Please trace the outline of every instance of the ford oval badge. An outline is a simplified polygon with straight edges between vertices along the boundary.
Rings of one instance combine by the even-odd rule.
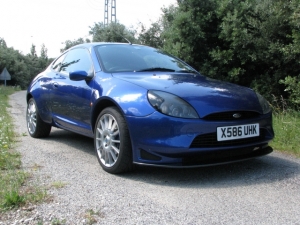
[[[242,115],[240,113],[236,113],[232,115],[234,116],[233,117],[236,119],[241,118]]]

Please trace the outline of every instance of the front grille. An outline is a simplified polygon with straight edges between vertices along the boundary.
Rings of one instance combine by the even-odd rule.
[[[212,120],[216,121],[225,120],[232,120],[249,119],[259,117],[260,114],[256,112],[250,111],[235,111],[231,112],[225,112],[209,114],[202,119],[207,120]],[[238,114],[241,116],[238,118],[234,118],[233,114]]]
[[[216,133],[212,133],[208,134],[200,135],[195,138],[190,146],[190,148],[203,148],[214,147],[218,147],[223,146],[221,147],[231,146],[235,146],[253,143],[261,141],[265,139],[265,131],[264,129],[260,129],[260,136],[248,138],[232,140],[224,141],[217,141],[217,135]]]

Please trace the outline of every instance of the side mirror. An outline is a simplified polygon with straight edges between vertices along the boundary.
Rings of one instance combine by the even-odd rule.
[[[77,81],[85,80],[91,78],[87,75],[89,74],[85,71],[72,71],[74,72],[70,72],[69,75],[70,80]]]

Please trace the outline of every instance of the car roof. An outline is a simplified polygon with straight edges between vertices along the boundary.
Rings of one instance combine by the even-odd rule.
[[[80,47],[86,47],[86,48],[102,45],[135,45],[136,47],[136,44],[125,43],[115,42],[92,42],[88,43],[85,43],[74,46],[71,48],[69,49]],[[140,44],[139,46],[141,46]]]

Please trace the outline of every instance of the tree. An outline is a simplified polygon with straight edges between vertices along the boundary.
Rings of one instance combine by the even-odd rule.
[[[285,87],[278,82],[288,76],[295,77],[300,74],[300,50],[299,52],[300,36],[299,17],[300,7],[299,0],[247,0],[243,1],[237,0],[208,0],[204,1],[192,0],[178,0],[178,7],[175,9],[164,10],[163,21],[167,21],[167,29],[163,30],[162,36],[164,40],[164,44],[163,48],[170,53],[182,58],[204,74],[216,78],[240,84],[246,86],[251,87],[260,92],[270,100],[273,94],[286,96]]]
[[[143,24],[141,24],[140,29],[141,27],[141,31],[139,34],[138,39],[141,44],[151,46],[155,48],[162,48],[163,46],[163,40],[161,36],[163,28],[162,29],[162,24],[159,22],[154,22],[156,23],[152,23],[150,28],[148,29],[147,30]]]
[[[2,38],[0,38],[0,46],[5,47],[7,47],[5,40]]]
[[[103,22],[99,23],[95,23],[93,27],[90,27],[90,34],[93,38],[93,42],[127,42],[136,43],[137,41],[135,37],[135,31],[127,29],[125,26],[119,23],[111,23],[107,26],[105,26]]]
[[[164,49],[168,52],[181,58],[182,58],[198,70],[202,68],[203,63],[209,58],[209,52],[214,46],[217,41],[219,19],[217,18],[215,10],[217,7],[217,0],[207,0],[205,1],[190,0],[178,1],[178,8],[176,9],[172,5],[169,10],[165,9],[163,10],[164,14],[163,16],[164,26],[167,28],[162,35],[164,42]]]
[[[23,90],[27,88],[31,80],[39,73],[45,69],[49,62],[47,55],[47,51],[46,47],[42,44],[41,57],[38,57],[35,50],[35,45],[31,45],[30,53],[25,56],[17,50],[12,48],[8,48],[5,43],[4,39],[0,39],[0,72],[6,67],[10,74],[12,78],[8,83],[10,85],[19,85]]]
[[[300,76],[298,77],[294,77],[287,76],[284,80],[280,80],[280,83],[285,85],[286,86],[285,91],[289,93],[289,100],[291,104],[294,104],[292,105],[296,107],[295,108],[299,110],[300,106]]]
[[[39,68],[42,69],[46,68],[50,63],[51,62],[51,58],[49,61],[47,53],[48,51],[44,44],[42,44],[40,54],[39,61],[38,59],[39,63]]]
[[[44,44],[42,44],[41,48],[40,57],[43,59],[48,59],[47,51],[48,53],[48,51]]]
[[[33,43],[30,50],[30,55],[34,57],[37,57],[36,48],[36,47]]]
[[[29,67],[30,61],[26,59],[27,57],[23,55],[18,51],[13,49],[14,48],[8,48],[5,46],[1,46],[0,44],[0,71],[2,71],[6,67],[10,74],[12,78],[8,83],[10,85],[18,85],[22,88],[25,89],[29,83],[31,79],[30,74],[31,71]]]
[[[263,0],[233,1],[225,0],[219,6],[218,15],[222,20],[219,38],[225,44],[210,51],[210,54],[212,63],[210,67],[227,80],[251,87],[262,93],[270,100],[273,94],[277,96],[284,95],[284,87],[278,82],[288,75],[297,76],[300,72],[299,61],[296,59],[300,57],[300,52],[292,54],[285,54],[284,50],[294,43],[293,32],[299,33],[299,26],[294,24],[291,19],[296,9],[299,8],[298,0],[293,1],[275,0]]]
[[[77,44],[89,43],[90,41],[89,39],[85,39],[85,40],[82,38],[78,38],[78,39],[71,41],[72,40],[68,40],[64,42],[65,46],[64,48],[60,49],[60,52],[63,52],[74,46],[79,45]]]

